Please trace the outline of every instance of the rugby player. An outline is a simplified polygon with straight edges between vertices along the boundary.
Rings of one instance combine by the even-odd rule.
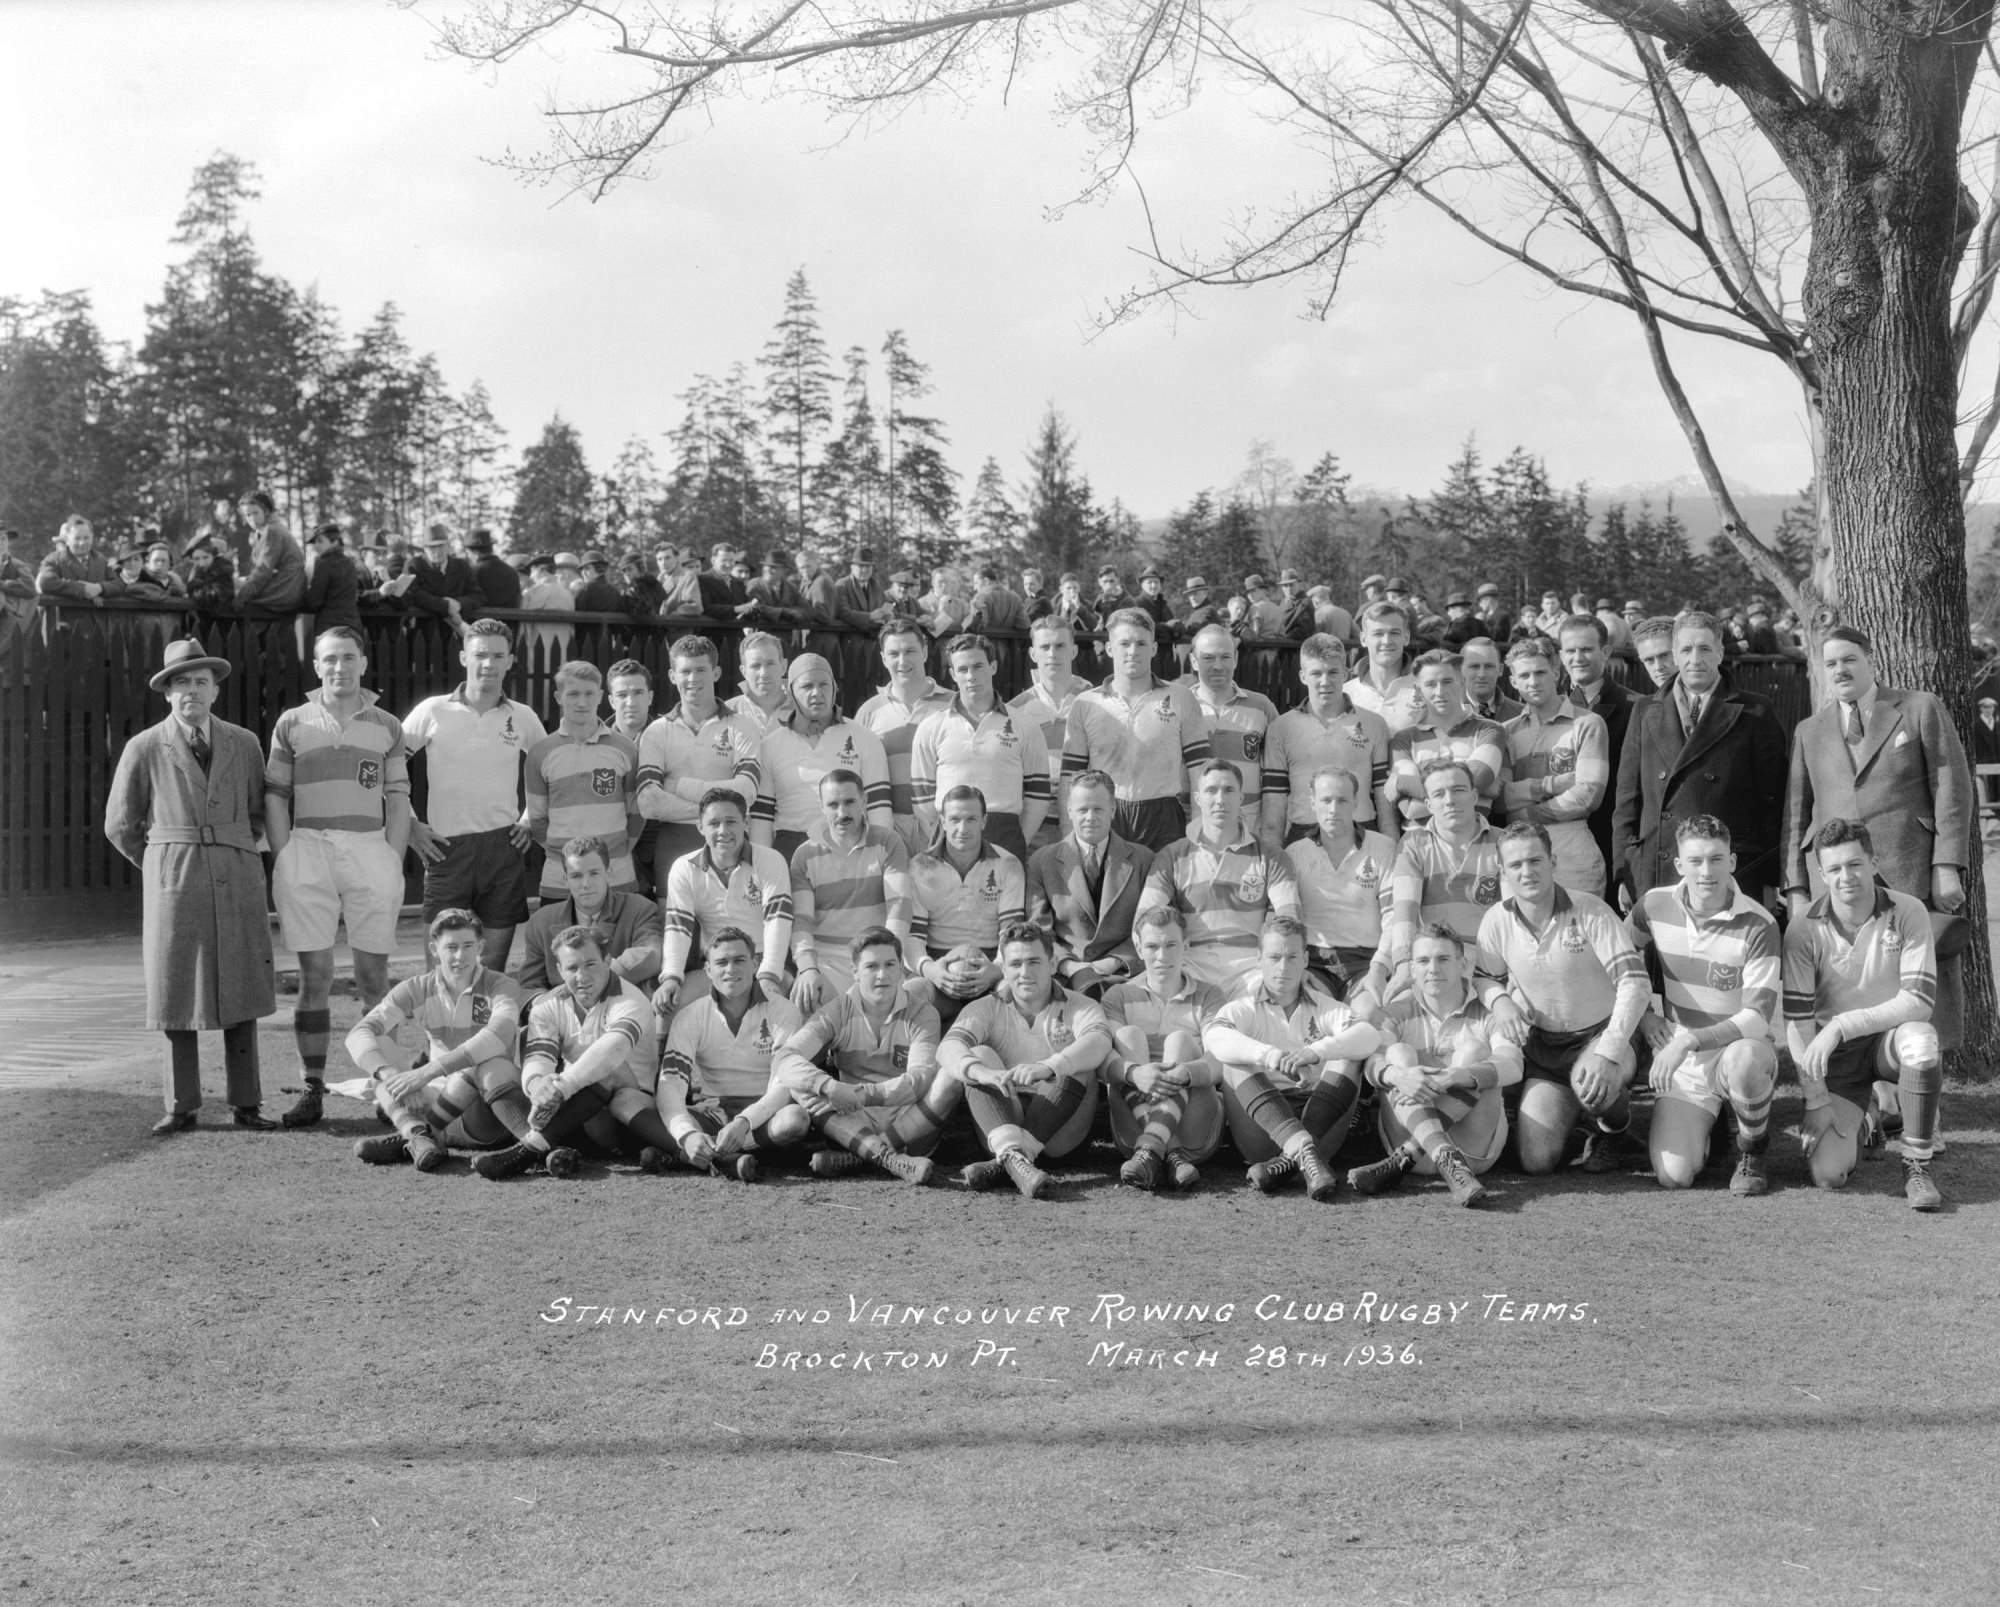
[[[565,891],[561,846],[574,836],[592,835],[605,845],[612,892],[634,892],[638,884],[632,853],[643,823],[635,800],[640,759],[637,746],[602,723],[603,675],[596,666],[578,659],[560,665],[553,680],[561,715],[558,729],[528,749],[525,766],[526,815],[531,838],[546,852],[538,894],[545,900],[559,898]]]
[[[1468,941],[1475,941],[1483,918],[1501,897],[1500,832],[1478,816],[1471,774],[1463,762],[1443,756],[1426,761],[1421,773],[1430,814],[1427,823],[1403,836],[1391,875],[1390,908],[1383,942],[1364,984],[1377,1000],[1388,998],[1408,956],[1416,931],[1425,924],[1442,922]]]
[[[1358,623],[1364,658],[1359,674],[1348,680],[1344,692],[1350,705],[1383,718],[1391,736],[1421,721],[1426,702],[1406,664],[1410,630],[1409,617],[1402,606],[1383,599],[1362,608]]]
[[[1225,1124],[1221,1093],[1222,1065],[1204,1049],[1203,1028],[1225,1002],[1224,994],[1189,975],[1185,965],[1185,922],[1170,905],[1157,905],[1133,923],[1140,970],[1138,977],[1112,984],[1101,997],[1113,1026],[1114,1053],[1099,1068],[1108,1090],[1107,1108],[1113,1140],[1126,1159],[1119,1173],[1121,1185],[1151,1190],[1166,1181],[1179,1190],[1198,1185],[1201,1165],[1218,1149]]]
[[[1183,913],[1187,934],[1186,966],[1199,979],[1231,994],[1258,969],[1259,934],[1270,912],[1297,918],[1302,911],[1297,878],[1289,859],[1266,848],[1243,827],[1241,780],[1236,766],[1225,759],[1210,759],[1200,767],[1197,785],[1197,836],[1178,840],[1155,857],[1140,894],[1138,912],[1168,904]]]
[[[1337,1192],[1338,1178],[1326,1161],[1345,1137],[1359,1090],[1360,1063],[1381,1046],[1383,1034],[1307,978],[1304,925],[1287,915],[1267,917],[1259,940],[1257,980],[1247,992],[1222,1004],[1204,1030],[1204,1045],[1224,1066],[1224,1100],[1228,1123],[1238,1151],[1249,1164],[1248,1178],[1260,1192],[1274,1193],[1286,1176],[1301,1174],[1312,1200],[1329,1200]]]
[[[1421,655],[1412,667],[1422,706],[1419,720],[1393,733],[1390,742],[1390,776],[1388,784],[1405,824],[1421,824],[1430,814],[1423,794],[1422,765],[1430,758],[1449,755],[1465,764],[1474,784],[1479,814],[1488,816],[1506,778],[1507,740],[1502,727],[1473,713],[1467,703],[1457,657],[1441,649]]]
[[[775,846],[785,861],[820,825],[817,783],[832,769],[847,769],[862,775],[871,823],[895,830],[886,755],[879,737],[856,722],[840,717],[836,705],[837,689],[831,665],[822,655],[807,653],[791,662],[787,680],[796,706],[790,714],[771,721],[760,746],[761,783],[751,814],[751,839],[762,846]]]
[[[1159,852],[1185,837],[1188,799],[1198,768],[1212,756],[1204,718],[1193,694],[1184,686],[1159,680],[1154,674],[1155,626],[1150,612],[1122,607],[1106,621],[1107,649],[1113,673],[1102,684],[1080,692],[1070,710],[1062,764],[1065,778],[1094,768],[1112,776],[1118,787],[1118,835]]]
[[[430,923],[426,942],[434,963],[430,970],[401,982],[367,1012],[345,1038],[353,1063],[375,1080],[377,1106],[396,1128],[393,1134],[361,1139],[354,1145],[357,1158],[374,1165],[413,1161],[420,1172],[434,1171],[444,1164],[448,1144],[484,1148],[512,1136],[518,1142],[531,1138],[530,1107],[520,1083],[517,1039],[525,1001],[515,982],[481,964],[483,933],[478,916],[467,910],[445,910]],[[421,1064],[394,1036],[404,1021],[414,1022],[425,1038]]]
[[[1902,1108],[1906,1200],[1915,1211],[1936,1211],[1943,1201],[1931,1170],[1942,1077],[1942,1051],[1930,1018],[1936,995],[1935,961],[1930,917],[1917,898],[1878,884],[1872,838],[1865,823],[1834,819],[1813,837],[1813,851],[1825,890],[1785,932],[1782,967],[1784,1012],[1790,1048],[1806,1102],[1801,1134],[1814,1183],[1824,1189],[1845,1186],[1861,1153],[1861,1129],[1874,1081],[1894,1079]]]
[[[1508,823],[1540,823],[1549,829],[1558,882],[1571,891],[1606,897],[1607,871],[1604,859],[1589,822],[1610,783],[1609,737],[1604,717],[1579,707],[1560,692],[1555,654],[1545,639],[1532,636],[1514,644],[1508,651],[1509,674],[1523,702],[1523,711],[1504,726],[1509,769],[1501,794]]]
[[[1621,1167],[1620,1140],[1630,1121],[1629,1088],[1637,1066],[1633,1038],[1649,1000],[1649,985],[1644,967],[1621,921],[1601,899],[1564,890],[1556,880],[1546,827],[1523,823],[1501,833],[1501,872],[1509,895],[1485,913],[1476,933],[1481,965],[1491,970],[1481,995],[1490,1010],[1508,1011],[1495,1001],[1507,983],[1527,1025],[1521,1040],[1525,1067],[1518,1108],[1517,1145],[1523,1171],[1549,1174],[1563,1164],[1570,1134],[1587,1118],[1582,1165],[1590,1172],[1611,1172]],[[1495,1029],[1519,1032],[1518,1022]]]
[[[917,821],[927,842],[937,831],[939,801],[952,787],[974,785],[986,802],[985,839],[1024,861],[1051,804],[1048,756],[1038,721],[1017,718],[994,692],[995,653],[983,636],[962,633],[948,645],[947,660],[958,695],[926,718],[917,730],[910,764]]]
[[[916,1186],[929,1183],[934,1169],[929,1154],[958,1105],[963,1085],[937,1062],[940,1031],[936,1009],[906,989],[901,942],[885,926],[860,933],[850,946],[855,985],[812,1013],[774,1053],[773,1074],[835,1147],[816,1151],[809,1164],[816,1176],[833,1177],[874,1165]]]
[[[911,908],[910,858],[901,836],[868,822],[861,777],[849,770],[833,770],[818,784],[824,823],[820,833],[793,852],[790,870],[793,906],[792,950],[797,980],[790,998],[799,1011],[809,1013],[853,985],[849,943],[863,930],[884,925],[907,943]]]
[[[664,934],[659,984],[653,995],[654,1007],[664,1015],[675,1007],[687,970],[715,932],[727,927],[759,932],[757,980],[769,991],[782,996],[793,927],[790,873],[777,850],[751,842],[739,792],[718,785],[699,801],[699,825],[706,846],[677,860],[670,869],[663,898]]]
[[[350,626],[332,626],[315,639],[313,664],[321,685],[302,705],[282,712],[273,729],[265,778],[265,831],[273,855],[272,894],[283,942],[299,955],[299,997],[292,1021],[304,1079],[302,1095],[279,1119],[288,1127],[311,1126],[322,1119],[336,940],[344,917],[356,984],[365,1012],[381,1001],[388,987],[388,963],[403,895],[403,857],[412,822],[403,728],[360,683],[367,666],[362,636]]]
[[[1381,715],[1353,706],[1344,687],[1346,648],[1335,636],[1317,633],[1300,644],[1297,674],[1307,693],[1307,702],[1276,717],[1267,732],[1260,800],[1260,837],[1273,852],[1316,831],[1317,819],[1313,798],[1314,777],[1329,765],[1349,771],[1355,779],[1358,816],[1373,817],[1380,832],[1393,843],[1399,830],[1399,817],[1388,794],[1390,731]]]
[[[529,1133],[516,1144],[476,1156],[473,1168],[487,1179],[504,1180],[542,1164],[549,1176],[572,1179],[581,1172],[581,1154],[563,1140],[581,1135],[589,1123],[607,1138],[623,1127],[645,1149],[667,1152],[675,1146],[656,1105],[657,1049],[649,1003],[642,991],[612,975],[603,932],[578,925],[559,933],[551,945],[561,983],[530,1006],[522,1065],[522,1088],[530,1103]]]
[[[1327,764],[1311,778],[1311,798],[1319,829],[1315,836],[1294,840],[1284,851],[1297,879],[1312,969],[1335,996],[1344,998],[1365,980],[1380,949],[1385,924],[1391,909],[1392,875],[1398,852],[1390,839],[1356,820],[1359,784],[1352,769]]]
[[[1264,758],[1269,728],[1278,715],[1274,703],[1261,693],[1241,689],[1234,679],[1240,653],[1237,638],[1222,624],[1210,624],[1196,633],[1191,643],[1189,682],[1205,719],[1213,755],[1234,764],[1241,780],[1244,816],[1254,826],[1259,818]],[[1274,842],[1269,845],[1275,853],[1282,845]]]
[[[1051,938],[1041,926],[1022,920],[1008,924],[1000,933],[999,956],[1003,977],[994,991],[963,1009],[939,1046],[939,1065],[962,1078],[966,1104],[993,1158],[966,1166],[961,1181],[973,1189],[991,1188],[1005,1175],[1029,1200],[1048,1196],[1053,1180],[1035,1162],[1065,1156],[1087,1141],[1097,1105],[1098,1071],[1112,1050],[1111,1033],[1101,1004],[1056,985]]]
[[[656,1095],[658,1108],[686,1163],[746,1182],[756,1181],[760,1169],[754,1151],[802,1144],[810,1133],[812,1120],[771,1072],[775,1049],[801,1026],[800,1014],[785,997],[767,992],[756,978],[756,948],[747,932],[724,926],[709,938],[706,957],[707,992],[676,1012],[664,1046]],[[663,1167],[665,1156],[641,1152],[642,1168]]]
[[[610,888],[609,853],[601,839],[587,835],[570,839],[562,848],[561,861],[568,897],[544,900],[525,927],[523,960],[512,975],[530,997],[559,984],[550,944],[562,930],[579,925],[595,926],[607,932],[613,974],[649,991],[658,981],[663,947],[663,917],[659,903],[637,892],[615,892]]]
[[[779,638],[762,631],[751,631],[740,640],[738,653],[739,693],[727,700],[726,708],[759,740],[773,725],[790,717],[797,708],[787,681],[787,658]]]
[[[917,792],[912,783],[912,750],[923,722],[952,704],[952,692],[935,681],[926,668],[928,639],[918,620],[899,615],[884,622],[878,631],[878,650],[890,680],[856,710],[854,721],[872,732],[882,741],[887,765],[894,827],[911,853],[923,849],[932,834],[915,806]]]
[[[654,886],[663,892],[674,860],[703,846],[697,815],[700,799],[714,786],[728,786],[742,795],[746,810],[753,804],[759,787],[761,728],[718,704],[715,691],[718,667],[715,647],[706,637],[690,634],[676,639],[669,650],[670,677],[678,698],[677,707],[649,723],[641,738],[636,801],[640,812],[655,828],[652,865]]]
[[[1639,1029],[1651,1052],[1650,1084],[1656,1096],[1648,1145],[1656,1179],[1666,1188],[1690,1188],[1707,1156],[1710,1133],[1725,1101],[1731,1106],[1736,1126],[1736,1162],[1728,1187],[1739,1198],[1766,1194],[1768,1126],[1778,1067],[1774,1038],[1781,977],[1779,933],[1771,914],[1736,888],[1729,830],[1714,816],[1695,815],[1676,826],[1678,884],[1652,889],[1639,897],[1627,921],[1639,949],[1650,948],[1664,1006],[1664,1017],[1648,1008]]]
[[[943,1023],[953,1020],[966,1003],[990,991],[1001,979],[997,958],[1001,930],[1025,918],[1025,873],[1020,861],[1009,852],[984,841],[985,803],[977,788],[963,785],[949,789],[940,800],[942,823],[938,844],[911,860],[911,923],[905,949],[909,971],[923,984]]]
[[[1367,1064],[1366,1076],[1384,1095],[1378,1110],[1378,1131],[1387,1154],[1382,1161],[1349,1170],[1348,1181],[1357,1191],[1374,1195],[1393,1189],[1410,1173],[1441,1176],[1456,1204],[1469,1208],[1482,1202],[1489,1192],[1477,1179],[1497,1161],[1508,1134],[1502,1090],[1521,1082],[1523,1067],[1520,1049],[1498,1030],[1471,987],[1472,974],[1463,937],[1445,924],[1431,922],[1420,927],[1410,947],[1410,993],[1384,1011],[1379,1024],[1390,1040]]]

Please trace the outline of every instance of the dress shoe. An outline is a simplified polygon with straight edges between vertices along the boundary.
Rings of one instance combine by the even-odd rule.
[[[269,1131],[278,1129],[279,1123],[263,1116],[260,1109],[256,1107],[235,1107],[234,1112],[234,1125],[240,1128],[258,1131]]]
[[[165,1136],[194,1128],[198,1125],[195,1112],[169,1112],[152,1126],[151,1133],[155,1136]]]

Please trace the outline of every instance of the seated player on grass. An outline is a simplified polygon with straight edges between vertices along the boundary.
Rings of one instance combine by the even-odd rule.
[[[1231,1134],[1248,1167],[1249,1180],[1262,1192],[1275,1192],[1284,1177],[1299,1173],[1314,1201],[1331,1199],[1339,1184],[1326,1159],[1345,1137],[1359,1089],[1360,1063],[1381,1046],[1384,1035],[1306,977],[1306,930],[1296,918],[1274,915],[1266,919],[1259,942],[1257,979],[1248,991],[1221,1006],[1203,1035],[1206,1047],[1224,1065],[1224,1102]]]
[[[1739,1198],[1768,1193],[1766,1158],[1769,1120],[1778,1067],[1773,1035],[1780,990],[1780,937],[1771,914],[1736,888],[1730,830],[1714,815],[1696,814],[1676,826],[1678,884],[1654,888],[1639,898],[1627,926],[1640,949],[1650,949],[1664,1007],[1664,1019],[1649,1008],[1639,1028],[1652,1053],[1650,1084],[1656,1096],[1648,1143],[1655,1176],[1664,1188],[1690,1188],[1706,1159],[1711,1131],[1725,1101],[1734,1112],[1737,1161],[1728,1187]]]
[[[850,942],[860,931],[883,925],[907,941],[910,922],[909,852],[900,833],[870,824],[862,779],[854,770],[834,769],[820,780],[819,792],[823,829],[793,852],[790,868],[793,904],[792,950],[798,976],[790,999],[800,1012],[808,1013],[852,986]]]
[[[1497,1161],[1508,1135],[1502,1090],[1522,1080],[1522,1057],[1515,1043],[1494,1031],[1491,1017],[1470,987],[1472,970],[1463,939],[1448,926],[1435,922],[1419,929],[1410,947],[1410,992],[1383,1012],[1379,1025],[1390,1040],[1368,1064],[1367,1075],[1384,1096],[1378,1111],[1378,1129],[1387,1154],[1384,1160],[1348,1171],[1348,1183],[1361,1193],[1376,1194],[1398,1187],[1407,1173],[1441,1176],[1459,1206],[1477,1206],[1489,1192],[1477,1179]]]
[[[961,1177],[968,1187],[986,1190],[1007,1176],[1029,1200],[1048,1195],[1053,1181],[1035,1162],[1065,1156],[1087,1141],[1097,1106],[1098,1070],[1112,1050],[1111,1034],[1102,1005],[1055,983],[1052,939],[1040,925],[1021,920],[1004,927],[999,942],[1003,978],[993,993],[966,1006],[940,1044],[939,1064],[963,1081],[966,1104],[994,1158],[966,1166]]]
[[[551,944],[561,984],[538,998],[530,1008],[522,1067],[522,1086],[530,1102],[530,1134],[515,1145],[475,1157],[473,1168],[486,1178],[503,1180],[542,1164],[550,1176],[569,1178],[580,1175],[581,1154],[564,1140],[579,1136],[596,1117],[594,1136],[614,1141],[621,1127],[643,1146],[666,1154],[675,1144],[655,1105],[656,1055],[651,1006],[642,991],[612,975],[607,939],[600,929],[577,925],[558,934]]]
[[[937,1056],[940,1035],[937,1013],[928,1001],[906,991],[901,940],[884,926],[859,933],[850,947],[855,985],[815,1011],[775,1052],[772,1072],[835,1147],[815,1152],[809,1165],[815,1174],[827,1178],[875,1165],[912,1184],[925,1185],[933,1175],[930,1155],[963,1092],[957,1076],[940,1068]]]
[[[1225,1123],[1220,1087],[1224,1068],[1204,1047],[1203,1030],[1227,996],[1191,976],[1185,968],[1185,925],[1180,912],[1161,904],[1136,919],[1134,935],[1141,969],[1138,978],[1113,984],[1102,997],[1113,1025],[1114,1052],[1101,1067],[1112,1137],[1126,1159],[1119,1173],[1120,1184],[1143,1189],[1157,1188],[1163,1179],[1179,1190],[1197,1186],[1201,1166],[1219,1147]]]
[[[1226,760],[1210,759],[1201,764],[1196,775],[1194,836],[1179,839],[1155,856],[1137,906],[1140,913],[1166,904],[1182,913],[1187,929],[1186,967],[1198,978],[1229,993],[1237,992],[1257,971],[1259,932],[1271,912],[1295,918],[1302,912],[1298,884],[1290,859],[1268,849],[1246,829],[1242,816],[1242,783],[1237,767]]]
[[[512,979],[481,964],[484,924],[470,910],[445,909],[432,920],[427,940],[435,967],[398,984],[347,1034],[346,1047],[355,1064],[375,1080],[377,1106],[396,1128],[395,1133],[356,1141],[356,1156],[372,1165],[413,1161],[421,1172],[436,1171],[445,1161],[447,1144],[480,1147],[529,1134],[529,1104],[521,1088],[516,1052],[524,997]],[[407,1020],[423,1030],[427,1057],[420,1066],[396,1040],[396,1030]]]
[[[686,1163],[746,1182],[756,1181],[760,1167],[753,1151],[799,1145],[810,1135],[811,1120],[772,1073],[774,1051],[802,1024],[798,1012],[784,997],[767,993],[757,979],[755,948],[747,932],[726,926],[709,937],[705,966],[709,989],[676,1012],[663,1050],[656,1104]],[[649,1153],[641,1157],[642,1165],[662,1159]]]
[[[1481,998],[1496,1015],[1496,1027],[1521,1041],[1525,1065],[1515,1135],[1523,1171],[1550,1174],[1564,1163],[1569,1137],[1587,1117],[1582,1164],[1590,1172],[1611,1172],[1623,1166],[1619,1140],[1630,1124],[1629,1088],[1637,1066],[1633,1038],[1650,998],[1646,971],[1621,921],[1604,902],[1585,893],[1570,893],[1557,883],[1548,832],[1538,824],[1510,825],[1501,836],[1501,872],[1509,896],[1485,914],[1478,931],[1479,964],[1492,973],[1481,985]],[[1511,1000],[1501,997],[1511,979]]]
[[[661,1016],[669,1015],[679,1000],[688,967],[696,962],[712,934],[726,926],[762,936],[758,946],[758,980],[770,994],[787,995],[784,974],[789,956],[793,921],[790,877],[786,862],[775,849],[751,843],[740,794],[724,786],[707,791],[699,801],[698,822],[705,846],[677,859],[670,868],[662,901],[665,929],[659,984],[651,999]]]
[[[563,899],[545,899],[525,926],[525,954],[513,976],[530,998],[558,984],[548,946],[555,935],[574,925],[591,925],[606,930],[612,951],[611,969],[616,977],[648,990],[657,982],[663,946],[663,920],[658,903],[640,893],[611,890],[608,849],[600,837],[585,835],[569,839],[561,849],[562,871],[569,895]]]
[[[912,906],[910,932],[905,948],[907,966],[922,986],[911,989],[933,1005],[945,1029],[967,1003],[991,991],[1000,979],[998,948],[1000,931],[1026,916],[1025,869],[1015,855],[984,840],[985,802],[977,787],[961,785],[948,789],[939,800],[941,824],[938,844],[911,859]]]
[[[1943,1199],[1930,1171],[1942,1079],[1941,1041],[1930,1019],[1936,997],[1935,957],[1930,917],[1918,899],[1878,884],[1872,836],[1860,820],[1833,820],[1813,839],[1813,850],[1826,890],[1784,934],[1782,973],[1787,1034],[1806,1103],[1801,1132],[1812,1180],[1822,1189],[1844,1187],[1859,1159],[1861,1129],[1875,1080],[1891,1077],[1898,1085],[1904,1123],[1905,1197],[1913,1210],[1935,1211]]]

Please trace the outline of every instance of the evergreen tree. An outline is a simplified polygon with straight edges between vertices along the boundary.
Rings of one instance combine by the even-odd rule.
[[[817,305],[801,266],[788,279],[781,316],[759,362],[765,371],[764,409],[766,429],[783,492],[775,499],[784,504],[789,538],[795,546],[809,540],[811,467],[820,443],[832,427],[832,370],[818,320]]]
[[[482,382],[476,381],[462,398],[451,399],[446,409],[436,506],[463,531],[500,524],[508,503],[509,480],[501,468],[506,436],[492,413],[491,398]]]
[[[545,426],[539,441],[525,450],[516,475],[516,489],[508,526],[510,547],[517,551],[580,550],[594,540],[591,510],[595,487],[576,429],[558,414]]]
[[[857,346],[846,351],[840,434],[828,444],[813,474],[812,493],[817,527],[845,553],[865,544],[881,544],[884,539],[884,469],[881,443],[869,387],[869,360],[865,350]]]
[[[1327,451],[1299,481],[1296,494],[1300,522],[1293,561],[1310,584],[1322,582],[1330,586],[1337,601],[1351,599],[1358,594],[1359,575],[1351,565],[1356,533],[1354,511],[1347,497],[1352,478],[1333,453]]]
[[[982,465],[964,512],[965,560],[976,568],[990,564],[1010,576],[1026,563],[1023,542],[1024,520],[1009,495],[1004,474],[996,458],[989,456]]]
[[[606,498],[605,527],[627,550],[635,550],[654,541],[660,532],[659,515],[665,489],[653,451],[644,437],[636,434],[626,440],[605,479]]]
[[[1482,578],[1491,578],[1506,587],[1518,560],[1513,532],[1497,505],[1502,497],[1497,485],[1489,492],[1475,438],[1468,437],[1458,457],[1448,466],[1444,482],[1432,496],[1412,504],[1410,511],[1438,538],[1438,552],[1448,573],[1443,580],[1476,573]],[[1400,561],[1391,561],[1379,545],[1374,568],[1408,570],[1410,557],[1406,546]]]
[[[957,501],[956,475],[942,456],[946,439],[939,419],[912,411],[912,406],[932,391],[928,367],[911,356],[903,330],[890,331],[883,346],[887,390],[886,435],[888,448],[885,521],[888,543],[924,573],[958,555],[954,525]]]
[[[1076,466],[1076,439],[1053,404],[1047,409],[1027,457],[1029,476],[1022,493],[1025,507],[1024,543],[1028,561],[1052,573],[1085,568],[1091,561],[1089,517],[1090,495],[1088,484]]]
[[[1621,609],[1625,600],[1638,597],[1650,606],[1652,599],[1645,597],[1639,585],[1633,541],[1625,505],[1618,502],[1609,506],[1603,516],[1597,537],[1595,563],[1601,586],[1614,596],[1614,600]]]

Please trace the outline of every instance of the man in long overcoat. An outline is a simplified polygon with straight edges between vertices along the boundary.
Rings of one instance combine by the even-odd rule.
[[[263,868],[256,844],[265,806],[262,746],[255,734],[211,716],[217,688],[231,667],[190,638],[168,644],[164,666],[149,682],[170,704],[170,717],[134,736],[121,753],[107,801],[104,830],[115,848],[142,871],[143,957],[147,988],[146,1026],[166,1033],[165,1115],[153,1130],[162,1135],[193,1127],[201,1098],[197,1033],[222,1029],[228,1098],[238,1126],[263,1130],[277,1125],[262,1116],[256,1021],[275,1010],[273,964]]]

